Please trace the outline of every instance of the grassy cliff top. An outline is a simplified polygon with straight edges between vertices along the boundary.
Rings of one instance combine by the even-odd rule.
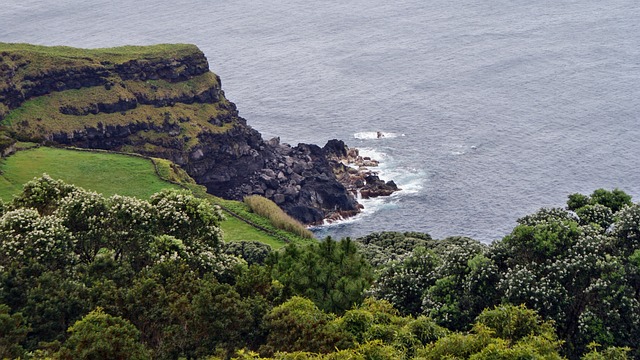
[[[48,58],[52,61],[59,61],[76,62],[80,64],[103,63],[121,64],[133,60],[151,60],[173,58],[180,58],[202,53],[197,46],[190,44],[163,44],[143,46],[126,46],[107,48],[86,49],[63,46],[45,46],[21,43],[6,43],[0,42],[0,53],[4,56],[8,56],[12,54],[19,54],[28,59],[40,60]]]

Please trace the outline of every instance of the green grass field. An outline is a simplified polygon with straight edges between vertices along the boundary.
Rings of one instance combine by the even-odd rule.
[[[180,188],[177,186],[162,180],[156,175],[152,162],[146,159],[138,157],[43,147],[22,151],[0,161],[0,198],[5,201],[9,201],[13,195],[21,191],[23,184],[32,179],[46,173],[53,177],[89,190],[93,190],[106,196],[117,194],[147,199],[153,194],[165,188]]]
[[[20,151],[0,161],[0,199],[6,202],[10,201],[14,195],[19,193],[22,189],[23,184],[45,173],[56,179],[60,179],[86,189],[95,191],[106,196],[117,194],[147,199],[153,194],[165,188],[171,188],[180,189],[181,187],[163,180],[156,174],[153,163],[147,159],[139,157],[115,154],[43,147]],[[254,240],[264,242],[275,248],[283,247],[284,242],[253,227],[230,215],[226,215],[226,220],[221,223],[225,241]],[[171,174],[166,178],[171,178],[184,180],[185,174]],[[171,168],[168,164],[160,167],[163,173],[169,173]]]

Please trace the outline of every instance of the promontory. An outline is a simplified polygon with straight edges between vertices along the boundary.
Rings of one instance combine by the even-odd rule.
[[[288,213],[305,224],[320,224],[324,219],[351,216],[360,212],[355,193],[363,188],[368,196],[387,195],[398,189],[393,182],[385,183],[372,173],[358,173],[345,164],[357,154],[340,140],[332,140],[323,147],[310,144],[287,145],[277,139],[265,140],[239,116],[236,106],[225,97],[219,76],[210,71],[206,56],[195,45],[179,44],[90,49],[0,43],[0,149],[4,155],[10,154],[16,141],[27,141],[56,146],[68,146],[126,152],[167,159],[180,166],[210,193],[225,198],[239,200],[248,195],[261,195],[274,201]]]

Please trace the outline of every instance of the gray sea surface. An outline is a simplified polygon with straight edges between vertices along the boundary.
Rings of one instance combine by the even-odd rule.
[[[238,105],[241,115],[267,139],[276,136],[289,143],[308,142],[322,144],[336,137],[383,161],[379,171],[382,178],[395,180],[404,190],[386,199],[364,200],[365,212],[357,218],[316,229],[318,236],[357,236],[388,230],[427,232],[437,238],[462,234],[488,243],[509,233],[518,218],[542,207],[563,206],[569,193],[589,193],[598,188],[621,188],[640,201],[640,3],[636,0],[401,0],[392,2],[380,0],[209,0],[56,0],[3,0],[0,15],[0,41],[95,48],[129,44],[194,43],[204,51],[214,72],[221,76],[227,97]],[[377,139],[378,130],[386,136]]]

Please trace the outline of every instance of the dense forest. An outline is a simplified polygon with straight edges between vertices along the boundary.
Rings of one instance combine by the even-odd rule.
[[[511,234],[489,245],[462,236],[437,240],[424,233],[375,233],[362,238],[335,240],[329,238],[307,245],[292,243],[276,251],[257,241],[223,242],[218,224],[222,216],[219,209],[185,191],[163,190],[146,201],[118,195],[108,197],[44,176],[26,184],[21,194],[0,207],[0,358],[53,359],[229,359],[623,359],[640,357],[637,345],[640,334],[640,209],[623,190],[595,190],[592,195],[571,194],[565,208],[544,209],[520,219]]]

